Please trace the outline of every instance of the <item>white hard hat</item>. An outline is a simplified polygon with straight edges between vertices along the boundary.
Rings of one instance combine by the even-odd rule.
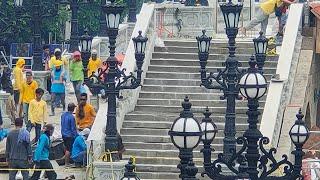
[[[53,53],[60,52],[62,51],[58,48],[57,48],[53,51],[55,52]]]
[[[86,129],[82,129],[84,130],[79,133],[79,134],[83,136],[88,136],[90,133],[90,129],[88,128],[84,128]]]
[[[91,54],[93,54],[97,55],[97,50],[93,49],[91,52]]]

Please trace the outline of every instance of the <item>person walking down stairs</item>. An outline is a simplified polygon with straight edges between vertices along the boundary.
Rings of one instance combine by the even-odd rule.
[[[53,169],[53,167],[50,161],[49,160],[49,152],[51,144],[50,138],[52,135],[54,131],[54,127],[52,124],[48,124],[45,126],[45,130],[43,134],[41,135],[36,149],[34,155],[35,168],[38,169]],[[45,171],[46,174],[48,179],[51,180],[56,180],[57,176],[56,172],[52,170],[50,171]],[[30,179],[31,180],[37,180],[40,178],[41,172],[42,171],[35,171]]]
[[[34,143],[38,142],[38,140],[41,134],[42,125],[45,125],[47,122],[48,118],[47,107],[47,103],[43,100],[42,99],[43,93],[44,95],[44,90],[40,88],[37,88],[35,92],[36,92],[36,98],[30,101],[28,110],[29,120],[27,126],[27,130],[30,132],[34,126],[35,130],[35,135],[36,135],[34,140],[32,140],[32,143]]]
[[[79,51],[75,51],[73,54],[73,58],[71,63],[70,66],[70,79],[73,85],[74,91],[77,99],[78,105],[80,102],[80,88],[84,80],[84,75],[83,68],[84,70],[83,64],[81,60],[81,54]]]
[[[284,5],[284,3],[289,5],[293,3],[289,0],[267,0],[263,2],[262,2],[259,9],[257,11],[254,18],[245,26],[239,29],[242,33],[242,34],[246,36],[246,31],[251,29],[258,25],[259,24],[261,24],[261,32],[262,30],[263,34],[266,34],[266,31],[268,23],[269,15],[275,13],[276,8],[278,8]]]
[[[55,109],[57,106],[59,102],[61,102],[63,111],[65,111],[65,83],[66,79],[65,72],[62,65],[64,64],[61,62],[57,62],[51,73],[51,83],[52,81],[51,90],[51,115],[54,116],[55,114]]]

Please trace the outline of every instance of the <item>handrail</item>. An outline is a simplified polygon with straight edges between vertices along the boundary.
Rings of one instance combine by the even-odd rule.
[[[292,94],[294,76],[298,60],[296,53],[300,53],[299,52],[301,45],[301,36],[299,33],[299,28],[300,30],[302,16],[303,4],[292,4],[289,13],[284,36],[281,49],[282,49],[279,57],[278,62],[276,73],[279,78],[273,78],[270,83],[263,113],[260,126],[260,130],[264,136],[269,138],[272,146],[276,146],[278,141],[282,123],[283,117],[283,113],[287,104],[288,104]],[[295,48],[299,48],[298,50]]]

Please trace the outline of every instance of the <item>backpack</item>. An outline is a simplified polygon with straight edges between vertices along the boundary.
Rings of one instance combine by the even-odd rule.
[[[282,7],[276,7],[275,12],[276,17],[280,17],[282,14]]]

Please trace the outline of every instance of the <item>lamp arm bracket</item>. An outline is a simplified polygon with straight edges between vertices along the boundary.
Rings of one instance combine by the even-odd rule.
[[[125,70],[124,68],[121,72],[120,70],[121,76],[122,77],[118,78],[118,83],[116,88],[117,90],[130,89],[135,89],[140,86],[140,80],[139,82],[137,78],[136,78],[132,72],[127,76],[124,72],[125,72]],[[125,85],[129,82],[127,81],[130,81],[130,85]]]
[[[226,180],[237,179],[236,176],[229,176],[221,174],[220,174],[222,171],[222,165],[226,165],[228,169],[237,175],[237,174],[241,173],[240,170],[235,167],[237,163],[238,164],[242,165],[244,164],[246,160],[243,154],[247,148],[248,143],[245,137],[240,137],[238,138],[237,139],[237,144],[242,145],[241,149],[237,152],[232,152],[233,155],[230,158],[226,159],[223,154],[223,153],[218,154],[218,158],[214,161],[213,162],[210,167],[205,168],[205,171],[207,172],[202,173],[207,175],[212,179],[216,179]]]
[[[242,76],[248,72],[248,71],[249,70],[245,69],[240,70],[237,66],[236,71],[238,72],[237,75],[238,80],[240,80]]]
[[[200,86],[203,86],[207,88],[208,89],[217,89],[222,90],[226,88],[226,86],[223,79],[221,78],[224,73],[227,70],[222,71],[221,69],[218,69],[218,73],[216,76],[215,73],[210,72],[209,76],[203,81],[202,82]],[[217,82],[218,85],[213,85],[213,79],[216,83]]]
[[[279,176],[286,179],[288,179],[292,178],[293,164],[288,160],[288,156],[283,154],[281,162],[280,160],[278,163],[274,157],[274,154],[278,151],[274,148],[271,148],[268,152],[264,147],[264,145],[266,145],[270,143],[270,141],[268,137],[262,137],[259,141],[259,147],[263,155],[260,157],[259,162],[258,168],[262,171],[260,177],[262,179],[266,178],[267,176],[276,171],[280,168],[282,169],[283,168],[282,176]]]

